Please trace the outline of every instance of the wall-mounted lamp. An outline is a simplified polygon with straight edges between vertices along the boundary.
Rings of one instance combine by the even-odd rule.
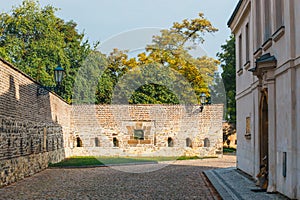
[[[56,84],[56,86],[38,86],[37,93],[38,97],[40,95],[45,95],[49,93],[51,91],[57,91],[62,82],[65,72],[65,71],[59,64],[54,70],[54,77]]]
[[[200,101],[201,105],[200,108],[200,112],[202,112],[205,104],[206,104],[206,95],[203,91],[200,95]]]

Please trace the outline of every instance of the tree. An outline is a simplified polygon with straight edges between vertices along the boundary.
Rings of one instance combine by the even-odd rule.
[[[37,81],[44,85],[54,85],[53,72],[54,68],[59,64],[66,70],[66,76],[64,80],[60,94],[66,101],[71,102],[72,90],[75,75],[81,63],[90,52],[90,47],[87,41],[83,40],[84,35],[77,32],[76,27],[76,23],[72,21],[66,22],[54,15],[57,9],[49,5],[42,8],[36,0],[24,0],[20,6],[12,9],[11,13],[0,13],[0,56],[10,62]]]
[[[224,85],[226,92],[227,108],[226,115],[226,119],[228,122],[235,123],[236,121],[236,102],[235,98],[236,94],[236,79],[235,52],[235,39],[233,35],[231,35],[229,39],[228,41],[227,39],[226,44],[225,44],[221,46],[222,52],[217,53],[217,57],[218,56],[221,63],[222,63],[221,66],[223,70],[222,77]]]
[[[107,57],[108,65],[99,81],[97,89],[97,103],[115,103],[152,104],[194,104],[199,103],[199,96],[204,91],[208,97],[210,94],[208,86],[213,82],[213,75],[217,68],[219,61],[205,56],[197,58],[192,57],[188,51],[193,48],[200,42],[204,42],[203,35],[206,33],[212,33],[218,30],[200,13],[198,18],[190,20],[185,19],[181,23],[175,22],[171,28],[166,30],[161,30],[161,35],[153,36],[153,40],[151,45],[147,45],[146,52],[140,53],[137,59],[133,58],[128,59],[127,52],[116,49]]]
[[[148,56],[144,53],[140,55],[140,62],[144,63],[155,62],[172,69],[181,74],[191,85],[194,92],[198,97],[203,91],[208,97],[210,95],[208,86],[212,83],[214,73],[217,69],[218,61],[214,59],[206,57],[194,58],[189,54],[189,50],[194,48],[199,42],[203,43],[205,38],[201,37],[207,33],[213,33],[218,30],[206,19],[202,13],[200,13],[198,18],[189,20],[185,19],[180,23],[176,21],[170,29],[161,31],[161,35],[153,37],[153,44],[147,46],[146,49]]]

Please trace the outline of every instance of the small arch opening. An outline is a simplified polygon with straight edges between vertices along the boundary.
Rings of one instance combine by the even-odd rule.
[[[95,147],[100,147],[100,141],[98,137],[95,137]]]
[[[210,142],[208,138],[205,138],[204,141],[204,147],[210,147]]]
[[[192,148],[192,140],[190,138],[186,138],[186,147],[188,147]]]
[[[170,137],[168,137],[168,147],[174,147],[174,142],[172,138]]]
[[[82,141],[80,137],[78,135],[76,138],[76,147],[83,147]]]
[[[113,147],[119,147],[119,142],[117,138],[115,137],[113,137]]]

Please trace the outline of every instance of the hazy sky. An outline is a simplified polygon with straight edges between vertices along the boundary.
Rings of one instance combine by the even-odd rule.
[[[206,41],[201,47],[207,52],[209,56],[215,57],[216,53],[220,51],[220,47],[230,35],[230,31],[227,26],[227,22],[236,5],[239,0],[146,0],[72,0],[39,0],[42,5],[50,4],[61,9],[56,15],[66,20],[73,20],[78,24],[78,28],[80,32],[84,31],[87,37],[91,42],[95,41],[99,41],[103,44],[107,43],[108,39],[125,32],[134,34],[133,39],[142,34],[150,40],[149,36],[143,32],[137,32],[132,30],[158,30],[161,28],[169,28],[176,21],[181,21],[186,18],[190,19],[197,17],[199,12],[203,12],[205,15],[219,31],[213,35],[209,34],[204,37]],[[10,10],[12,6],[20,4],[23,0],[1,0],[0,7],[0,12],[6,12]],[[139,44],[129,48],[136,48],[142,46]]]

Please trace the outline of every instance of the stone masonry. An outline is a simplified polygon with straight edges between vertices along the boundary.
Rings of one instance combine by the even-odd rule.
[[[0,150],[0,187],[11,183],[38,172],[46,168],[49,162],[53,163],[58,162],[65,158],[63,132],[68,130],[70,122],[68,112],[69,106],[57,96],[51,93],[43,96],[37,96],[37,91],[38,85],[30,78],[8,63],[3,60],[0,60]]]
[[[67,156],[75,155],[116,156],[180,156],[184,155],[189,156],[217,156],[222,154],[222,105],[211,105],[205,106],[203,112],[200,112],[199,105],[188,106],[180,105],[73,105],[71,122],[72,120],[74,131],[70,135],[66,152]],[[137,133],[143,134],[141,139],[136,137]]]
[[[45,169],[49,163],[59,162],[66,157],[83,155],[106,156],[212,156],[222,156],[222,105],[207,105],[201,113],[199,105],[75,105],[69,105],[58,96],[51,92],[45,95],[37,95],[37,91],[40,85],[16,68],[0,58],[0,187],[9,184]]]

